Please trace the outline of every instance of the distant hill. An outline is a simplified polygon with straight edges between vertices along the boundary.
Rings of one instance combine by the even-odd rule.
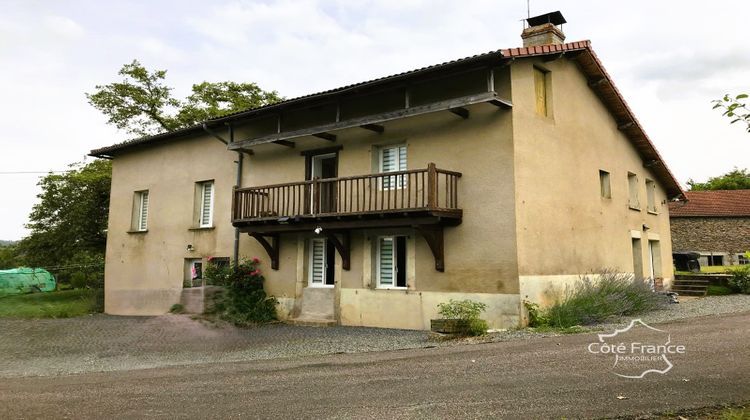
[[[0,247],[10,246],[13,245],[17,244],[18,241],[6,240],[0,240]]]

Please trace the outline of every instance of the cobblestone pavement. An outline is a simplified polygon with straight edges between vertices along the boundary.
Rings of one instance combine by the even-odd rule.
[[[31,376],[43,376],[98,371],[116,371],[180,365],[253,360],[324,354],[391,350],[431,346],[427,332],[368,328],[335,327],[321,328],[274,324],[256,328],[244,329],[203,323],[184,315],[169,315],[154,317],[122,317],[99,314],[79,318],[30,320],[0,319],[0,377]]]

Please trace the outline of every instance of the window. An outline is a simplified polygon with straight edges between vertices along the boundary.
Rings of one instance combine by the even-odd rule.
[[[131,231],[142,232],[147,231],[148,207],[149,203],[149,193],[148,189],[143,191],[138,191],[134,193],[133,208],[133,214],[131,224]]]
[[[196,205],[198,226],[202,228],[212,227],[213,225],[214,186],[214,181],[206,181],[204,182],[200,182],[196,184],[196,197],[197,207]]]
[[[407,149],[405,145],[399,145],[395,146],[391,146],[380,148],[380,173],[403,171],[407,170]],[[396,175],[382,178],[382,189],[387,190],[405,188],[406,186],[406,178],[402,175]]]
[[[723,266],[724,264],[724,259],[723,255],[708,255],[707,258],[707,265],[710,266]]]
[[[654,213],[658,212],[657,211],[655,193],[656,195],[656,185],[654,181],[648,179],[646,180],[647,198],[647,211]]]
[[[602,198],[610,199],[611,197],[610,175],[608,171],[599,170],[600,188],[600,193]]]
[[[406,288],[406,236],[386,236],[378,238],[377,259],[377,275],[379,288]]]
[[[640,207],[638,191],[638,182],[637,175],[633,173],[629,172],[628,175],[629,199],[628,203],[630,208],[636,210],[640,210]]]
[[[750,253],[746,254],[739,254],[737,255],[738,259],[738,264],[741,265],[745,265],[750,264]]]
[[[548,72],[547,72],[534,66],[533,74],[534,72],[534,82],[536,105],[536,114],[543,116],[548,116]]]
[[[194,287],[199,287],[203,285],[203,263],[202,259],[185,259],[185,277],[183,283],[183,287],[187,288]]]
[[[662,276],[661,254],[660,247],[660,242],[657,240],[648,240],[649,250],[650,267],[649,274],[651,279],[661,278]]]

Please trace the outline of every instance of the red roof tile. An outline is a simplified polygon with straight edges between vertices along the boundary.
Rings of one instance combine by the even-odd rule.
[[[745,190],[731,190],[701,191],[685,192],[688,202],[673,202],[669,204],[670,217],[696,217],[700,216],[709,217],[750,217],[750,189]]]

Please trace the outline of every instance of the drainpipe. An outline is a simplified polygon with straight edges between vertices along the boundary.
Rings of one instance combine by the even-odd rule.
[[[233,257],[233,269],[236,271],[238,267],[239,249],[240,232],[239,228],[235,227],[234,232]],[[237,168],[235,188],[240,188],[242,185],[242,176],[243,164],[244,156],[242,151],[238,151]],[[233,127],[230,122],[229,127],[229,142],[232,143],[234,142],[234,131]]]

